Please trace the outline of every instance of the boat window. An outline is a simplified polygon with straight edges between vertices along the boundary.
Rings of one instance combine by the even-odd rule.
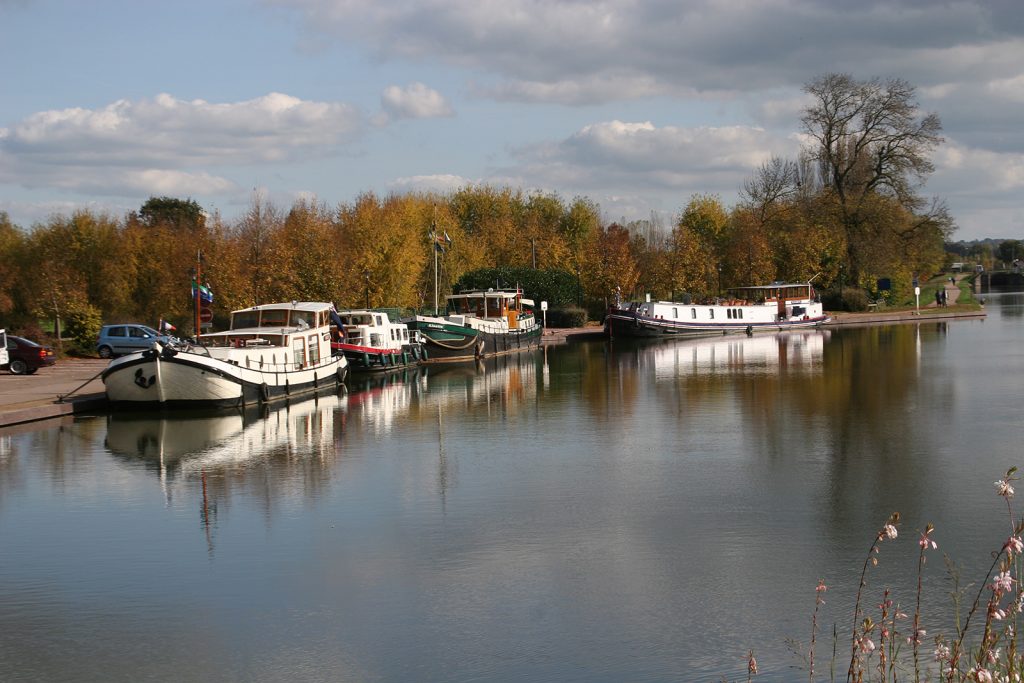
[[[695,319],[697,318],[697,313],[695,308],[691,308],[691,316],[694,320]]]
[[[308,339],[309,359],[310,364],[314,365],[318,364],[320,359],[318,334],[310,335]]]
[[[678,319],[679,317],[677,308],[673,307],[672,310],[672,315],[673,319]]]
[[[237,329],[255,327],[259,327],[259,311],[241,311],[232,314],[231,329]]]
[[[714,319],[715,316],[714,315],[715,312],[713,308],[709,308],[709,315],[711,319]]]
[[[737,309],[738,316],[741,320],[743,317],[743,310],[741,309]]]
[[[302,327],[302,323],[309,327],[315,327],[315,317],[316,313],[313,311],[304,311],[294,310],[291,312],[290,325],[293,326]]]
[[[305,360],[305,340],[301,337],[297,336],[293,338],[294,368],[297,370],[302,368]]]
[[[272,310],[264,310],[260,318],[259,326],[264,327],[283,327],[287,325],[288,316],[286,310]]]

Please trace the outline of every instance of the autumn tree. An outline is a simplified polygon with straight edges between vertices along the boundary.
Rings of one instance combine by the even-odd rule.
[[[206,218],[205,212],[195,200],[185,200],[163,196],[164,197],[151,197],[143,204],[138,213],[138,217],[141,223],[149,227],[161,226],[194,231],[204,227]]]
[[[631,236],[628,230],[614,222],[606,228],[599,229],[596,239],[591,243],[583,276],[585,288],[590,298],[603,300],[605,306],[620,293],[629,293],[633,291],[639,278],[640,270],[633,252],[633,246]]]
[[[232,248],[224,251],[221,262],[237,281],[224,289],[233,309],[262,304],[272,300],[266,297],[276,289],[275,276],[286,265],[277,259],[281,254],[273,248],[284,223],[282,212],[261,193],[255,192],[248,209],[231,231],[230,240]],[[222,279],[229,276],[226,272],[221,275]]]
[[[22,302],[30,300],[25,296],[19,296],[22,278],[20,276],[23,268],[26,239],[26,235],[10,221],[9,216],[6,212],[0,211],[0,313],[8,315],[14,311],[16,300]]]

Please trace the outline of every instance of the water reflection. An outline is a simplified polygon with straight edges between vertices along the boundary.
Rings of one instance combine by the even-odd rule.
[[[653,346],[639,345],[624,349],[618,355],[622,358],[632,357],[634,367],[646,374],[648,370],[656,382],[688,376],[715,375],[777,375],[792,372],[815,374],[822,372],[824,344],[832,336],[830,331],[812,330],[808,331],[758,335],[749,337],[736,335],[685,340],[669,340]]]
[[[888,585],[904,605],[915,592],[916,528],[934,521],[942,550],[958,560],[979,557],[985,566],[964,576],[984,576],[990,543],[1005,540],[1003,510],[989,483],[1016,460],[1022,428],[1016,401],[1024,327],[1001,319],[994,301],[991,320],[633,344],[585,342],[506,357],[354,381],[343,391],[260,412],[209,415],[111,415],[0,433],[0,628],[8,637],[0,655],[0,678],[91,680],[232,680],[243,678],[351,680],[739,680],[747,648],[757,651],[767,681],[795,678],[782,638],[806,633],[814,585],[824,576],[831,587],[824,619],[845,628],[870,535],[893,509],[904,513],[899,542],[886,547],[871,574],[871,601]],[[946,602],[942,562],[929,562],[925,601]],[[928,632],[948,631],[949,624],[927,624]]]
[[[483,359],[475,362],[444,365],[430,368],[426,384],[426,392],[421,400],[423,409],[430,411],[437,406],[449,406],[459,408],[480,406],[488,410],[499,408],[514,413],[528,404],[536,401],[538,389],[537,382],[538,362],[546,362],[546,349]]]
[[[333,452],[335,434],[334,415],[342,400],[343,393],[328,393],[264,411],[256,409],[210,413],[165,413],[161,414],[120,412],[108,416],[105,444],[112,454],[141,462],[159,472],[161,476],[188,475],[202,471],[240,470],[260,464],[306,458],[321,459]]]

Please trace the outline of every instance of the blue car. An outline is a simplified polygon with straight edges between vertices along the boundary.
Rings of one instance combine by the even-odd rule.
[[[149,326],[138,324],[112,324],[102,326],[98,339],[96,350],[100,358],[111,358],[115,356],[145,350],[151,347],[155,340],[163,344],[177,342],[176,338],[158,332]]]

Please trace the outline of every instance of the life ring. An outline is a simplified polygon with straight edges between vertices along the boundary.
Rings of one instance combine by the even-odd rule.
[[[483,356],[485,351],[485,340],[481,339],[476,346],[475,355],[478,359]]]
[[[268,402],[270,397],[269,386],[265,381],[259,386],[260,400],[263,402]]]

